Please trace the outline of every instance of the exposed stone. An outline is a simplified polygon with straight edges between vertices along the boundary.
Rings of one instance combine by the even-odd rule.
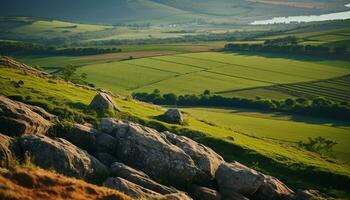
[[[112,110],[118,112],[120,112],[120,110],[116,105],[114,100],[108,94],[104,93],[98,93],[93,99],[89,106],[91,108],[97,110]]]
[[[165,197],[160,198],[160,200],[191,200],[193,199],[184,193],[172,193],[174,194],[170,194],[163,196]]]
[[[164,117],[166,117],[169,122],[174,123],[178,123],[180,124],[184,122],[182,114],[180,110],[176,109],[169,109],[164,113]]]
[[[66,133],[64,132],[58,133],[58,137],[63,138],[67,140],[75,145],[80,148],[89,152],[90,153],[92,153],[96,151],[96,140],[97,130],[91,127],[82,125],[80,124],[74,124],[70,131]]]
[[[96,152],[94,155],[97,159],[105,165],[107,166],[111,166],[113,163],[117,162],[117,158],[116,158],[112,155],[108,154],[110,153],[100,152]]]
[[[262,184],[264,180],[264,176],[256,171],[245,166],[237,162],[231,163],[224,163],[220,165],[216,173],[216,178],[219,188],[221,194],[226,197],[232,192],[238,193],[247,196],[252,196],[259,188]]]
[[[69,176],[80,178],[88,178],[95,175],[106,174],[108,173],[108,168],[96,159],[84,151],[75,146],[71,143],[65,140],[60,138],[54,139],[41,135],[31,135],[29,136],[24,136],[21,141],[21,146],[24,152],[28,152],[31,157],[33,163],[42,168],[47,169],[53,169],[59,173]]]
[[[249,200],[249,199],[242,195],[232,191],[230,192],[229,190],[227,194],[225,194],[225,196],[221,199],[224,200]]]
[[[164,138],[164,135],[153,129],[131,122],[114,121],[110,119],[109,123],[112,124],[108,128],[113,131],[118,141],[117,156],[118,159],[127,164],[143,171],[152,177],[160,178],[176,185],[179,184],[190,184],[196,175],[200,170],[195,165],[193,160],[180,148],[172,144]]]
[[[180,148],[193,159],[196,165],[196,166],[206,174],[208,180],[201,180],[202,183],[207,182],[213,179],[218,168],[220,164],[224,162],[224,159],[219,155],[211,149],[186,137],[182,136],[179,136],[169,132],[164,132],[163,134],[165,135],[166,139],[172,143]]]
[[[295,199],[298,200],[329,200],[333,200],[334,198],[329,197],[326,195],[317,190],[312,190],[313,189],[309,190],[298,190],[296,193]]]
[[[216,191],[209,188],[197,186],[193,188],[193,195],[194,200],[220,200],[221,198],[220,194]]]
[[[19,147],[16,141],[12,138],[8,136],[1,134],[0,135],[0,167],[9,167],[13,161],[14,163],[16,158],[16,157],[19,153]]]
[[[152,180],[149,176],[142,172],[132,168],[122,163],[117,162],[111,165],[111,174],[118,177],[125,179],[131,182],[158,193],[163,194],[180,193],[180,191],[179,191],[174,188],[168,187],[160,184]]]
[[[158,197],[163,196],[160,194],[142,187],[129,181],[122,178],[116,177],[118,178],[108,178],[103,184],[103,186],[110,188],[115,189],[131,197],[138,199],[155,199]]]
[[[253,196],[251,199],[256,200],[290,200],[294,199],[294,192],[290,189],[283,183],[277,179],[271,176],[266,176],[265,174],[265,178],[262,184],[258,190]]]
[[[105,152],[114,155],[116,151],[118,142],[117,141],[115,138],[107,134],[103,133],[99,134],[98,133],[96,141],[97,151],[101,152]]]
[[[53,124],[42,116],[39,114],[43,114],[43,110],[37,108],[35,109],[31,106],[29,106],[23,103],[11,100],[3,96],[0,96],[0,132],[7,135],[12,136],[19,136],[27,134],[44,134],[50,129]],[[42,110],[38,113],[36,113],[35,110]]]

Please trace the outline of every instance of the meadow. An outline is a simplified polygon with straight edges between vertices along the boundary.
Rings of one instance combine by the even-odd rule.
[[[297,142],[302,141],[306,141],[309,137],[314,138],[320,136],[329,139],[338,143],[334,148],[332,155],[343,162],[350,163],[350,153],[348,149],[348,145],[350,141],[350,124],[341,122],[318,119],[308,117],[296,116],[280,113],[262,113],[258,111],[230,108],[225,109],[207,108],[181,108],[181,110],[193,116],[198,119],[209,123],[216,124],[223,127],[247,134],[251,136],[273,141],[283,144],[287,143],[288,144],[297,146]]]
[[[261,87],[317,81],[327,79],[348,75],[350,70],[348,61],[335,61],[314,60],[272,57],[246,54],[236,54],[213,52],[207,52],[205,53],[194,53],[159,56],[99,64],[87,65],[79,68],[77,72],[88,74],[88,81],[92,82],[98,87],[103,87],[115,92],[125,94],[129,94],[135,91],[151,92],[155,89],[159,89],[162,93],[171,92],[178,94],[201,94],[204,90],[208,89],[213,93],[222,94],[228,96],[235,96],[235,91],[251,88]],[[276,92],[276,98],[294,96],[289,94],[282,95],[275,91],[269,90],[272,95]],[[246,96],[250,98],[256,98],[251,94]],[[316,95],[322,95],[320,92]]]

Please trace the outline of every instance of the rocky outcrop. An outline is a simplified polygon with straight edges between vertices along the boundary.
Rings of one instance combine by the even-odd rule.
[[[103,133],[101,133],[97,135],[96,140],[96,148],[98,152],[105,152],[114,155],[116,152],[118,142],[116,138],[115,138],[110,135]]]
[[[122,178],[143,187],[161,194],[181,193],[180,192],[174,188],[168,187],[160,184],[152,180],[149,176],[142,172],[132,168],[122,163],[117,162],[111,165],[111,174],[114,176]]]
[[[181,111],[177,109],[168,109],[164,114],[163,116],[167,119],[165,120],[171,123],[175,123],[182,124],[184,121]]]
[[[266,176],[265,174],[264,179],[264,180],[262,184],[256,193],[253,195],[252,199],[255,200],[282,200],[280,199],[286,200],[290,200],[294,199],[295,193],[290,189],[283,183],[277,179],[271,176]]]
[[[19,155],[19,147],[16,141],[12,138],[8,136],[1,134],[0,135],[0,167],[9,167],[11,164],[12,163],[16,161],[16,156]]]
[[[328,196],[324,194],[317,190],[300,190],[296,192],[296,194],[295,199],[298,200],[335,200],[335,199]]]
[[[219,155],[211,149],[188,138],[183,136],[179,136],[175,134],[168,132],[164,132],[163,134],[165,135],[166,139],[172,143],[180,148],[194,160],[195,164],[199,169],[203,171],[206,176],[207,177],[202,176],[202,180],[200,180],[201,183],[205,182],[209,182],[211,180],[215,177],[215,174],[220,164],[224,162],[224,159]]]
[[[142,187],[129,181],[122,178],[116,177],[118,178],[108,178],[103,184],[103,186],[110,188],[115,189],[133,198],[138,199],[155,199],[162,196],[161,194],[155,192]]]
[[[20,102],[14,101],[7,98],[3,96],[0,96],[0,132],[7,135],[12,136],[19,136],[29,134],[27,135],[34,134],[45,134],[52,127],[53,123],[44,118],[56,118],[40,108],[27,105]]]
[[[194,199],[195,200],[221,200],[221,198],[220,194],[216,191],[209,188],[197,186],[192,189],[193,190],[192,195]]]
[[[70,130],[71,131],[58,133],[58,137],[65,139],[72,143],[78,147],[87,151],[91,153],[96,151],[96,140],[97,130],[91,127],[82,125],[80,124],[74,124]]]
[[[117,158],[114,156],[108,153],[102,152],[97,152],[93,154],[97,159],[107,166],[111,166],[113,163],[117,162]]]
[[[248,197],[253,195],[259,188],[262,184],[264,180],[264,176],[256,171],[245,166],[237,162],[231,163],[224,163],[220,165],[216,173],[216,179],[221,193],[224,197],[228,196],[232,192],[238,193]]]
[[[71,143],[63,139],[52,139],[48,137],[41,135],[32,135],[30,136],[24,136],[21,140],[20,145],[24,152],[28,152],[34,164],[45,169],[53,169],[58,172],[67,176],[75,177],[80,178],[88,178],[95,175],[106,174],[108,173],[108,168],[86,152],[78,148]]]
[[[118,141],[117,158],[123,162],[131,166],[141,170],[153,177],[168,181],[176,185],[183,185],[190,184],[196,175],[200,170],[196,167],[194,162],[189,155],[186,154],[183,150],[169,142],[162,134],[155,130],[132,122],[128,122],[116,121],[112,119],[106,119],[101,122],[103,130],[110,130],[114,134]]]
[[[98,111],[102,111],[109,110],[113,111],[120,112],[120,109],[116,106],[115,102],[112,98],[112,97],[105,93],[98,93],[93,99],[89,106],[91,108]]]

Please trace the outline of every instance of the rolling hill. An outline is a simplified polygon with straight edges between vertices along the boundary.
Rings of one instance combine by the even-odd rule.
[[[0,8],[0,12],[2,16],[26,16],[41,17],[80,22],[113,24],[120,23],[146,23],[150,22],[156,24],[187,23],[199,21],[203,22],[248,23],[257,19],[269,18],[274,16],[287,15],[312,14],[326,13],[336,11],[345,10],[344,4],[347,2],[343,0],[337,1],[330,1],[316,0],[308,1],[304,0],[300,1],[292,0],[287,1],[237,0],[238,1],[224,0],[213,1],[205,0],[126,0],[104,0],[102,4],[101,1],[87,0],[77,0],[73,2],[68,0],[57,1],[37,0],[30,1],[22,0],[1,0],[1,5],[7,5]]]

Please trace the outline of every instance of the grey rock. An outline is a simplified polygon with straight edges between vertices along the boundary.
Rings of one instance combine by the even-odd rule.
[[[74,124],[70,131],[66,133],[64,132],[58,133],[58,137],[62,138],[69,141],[78,147],[87,151],[90,153],[92,153],[96,151],[96,142],[97,130],[91,127],[79,124]]]
[[[214,179],[215,175],[216,172],[220,164],[224,163],[224,159],[219,155],[211,149],[186,137],[177,135],[169,132],[164,132],[163,134],[165,135],[166,139],[172,143],[180,148],[194,160],[195,164],[199,169],[203,171],[206,176],[207,177],[203,177],[207,180],[202,180],[199,182],[208,182],[213,179]]]
[[[172,144],[164,138],[164,135],[153,129],[131,122],[113,121],[114,133],[118,141],[117,158],[128,165],[141,170],[153,177],[168,181],[176,185],[189,184],[191,183],[196,175],[200,170],[195,166],[194,162],[189,155],[188,155],[180,148]]]
[[[181,111],[177,109],[168,109],[164,114],[164,115],[167,119],[169,122],[174,123],[178,123],[180,124],[184,122],[184,121]]]
[[[295,195],[293,191],[290,189],[283,183],[277,179],[271,176],[266,176],[265,174],[264,179],[264,180],[262,184],[258,190],[253,196],[251,199],[256,200],[293,200]]]
[[[132,168],[122,163],[115,162],[117,163],[112,164],[110,168],[111,168],[111,174],[114,176],[122,178],[143,187],[161,194],[182,193],[174,188],[165,186],[158,183],[152,180],[149,176],[142,172]]]
[[[101,152],[105,152],[110,154],[113,155],[115,154],[117,147],[118,142],[117,141],[115,138],[105,133],[100,133],[102,134],[98,134],[96,140],[97,151]]]
[[[47,120],[39,114],[47,113],[41,109],[37,107],[30,106],[20,102],[11,100],[3,96],[0,96],[0,132],[9,136],[21,136],[27,134],[46,134],[48,130],[52,127],[53,123]],[[35,110],[41,110],[38,114]]]
[[[220,165],[216,173],[216,178],[220,192],[225,197],[232,192],[238,193],[247,196],[252,196],[259,188],[263,184],[264,176],[258,172],[243,165],[237,162],[231,163],[224,163]]]
[[[80,178],[88,178],[92,176],[103,174],[107,174],[109,171],[107,167],[100,162],[95,158],[66,140],[60,138],[54,139],[41,135],[32,135],[28,136],[24,136],[21,141],[21,147],[24,152],[28,152],[31,157],[33,163],[42,168],[47,169],[53,169],[59,173],[68,176]]]
[[[317,190],[313,190],[311,189],[309,190],[299,190],[296,192],[295,199],[298,200],[334,200],[334,198],[332,198],[324,194]]]
[[[160,194],[142,187],[129,181],[122,178],[116,177],[118,178],[108,178],[103,184],[103,186],[113,189],[115,189],[133,198],[140,199],[155,199],[158,197],[163,196]]]
[[[107,166],[111,166],[113,163],[117,162],[117,158],[112,155],[108,153],[102,152],[97,152],[93,154],[97,159],[105,165]]]
[[[120,109],[116,106],[115,101],[112,99],[113,98],[106,93],[101,93],[103,92],[99,93],[93,98],[93,99],[89,106],[91,108],[95,110],[101,111],[108,110],[117,111],[115,112],[120,112]]]
[[[209,188],[197,186],[198,187],[193,188],[193,195],[192,195],[195,200],[219,200],[221,199],[221,195],[216,191]]]

